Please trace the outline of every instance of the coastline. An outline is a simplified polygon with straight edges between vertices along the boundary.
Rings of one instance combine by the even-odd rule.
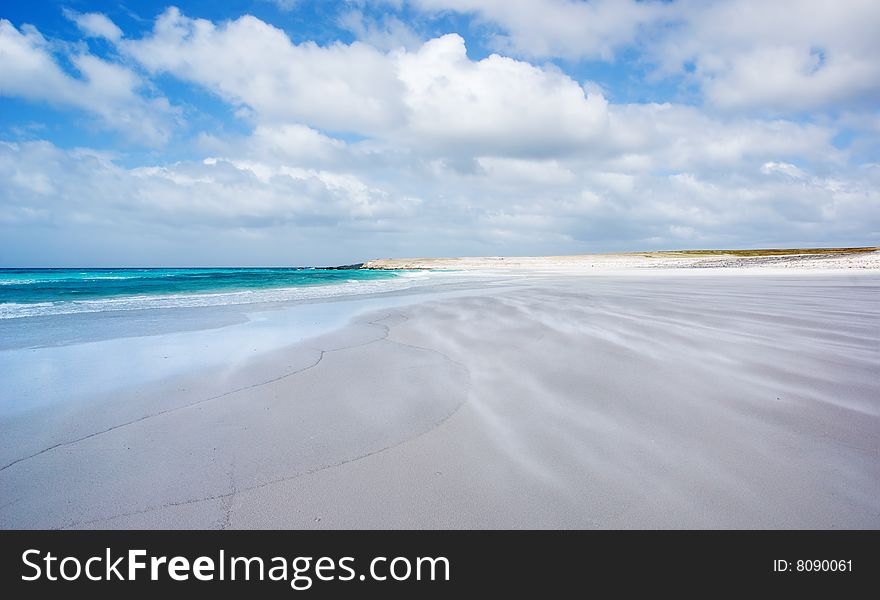
[[[378,270],[458,270],[473,271],[496,270],[531,271],[576,271],[581,273],[619,271],[641,271],[663,269],[712,269],[723,270],[786,269],[835,270],[858,269],[880,270],[880,248],[866,247],[862,248],[744,251],[670,251],[554,256],[422,258],[374,259],[361,264],[360,268]]]
[[[351,320],[257,352],[81,398],[62,407],[38,407],[1,419],[3,460],[0,469],[0,527],[356,528],[361,527],[789,528],[880,527],[879,390],[873,376],[878,359],[880,311],[874,294],[880,275],[870,268],[792,271],[695,268],[598,273],[488,270],[411,293],[391,293],[379,304],[346,313]],[[87,376],[68,385],[88,387]]]

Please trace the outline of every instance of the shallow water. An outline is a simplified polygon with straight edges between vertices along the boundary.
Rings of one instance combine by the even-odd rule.
[[[411,275],[390,271],[295,268],[132,269],[0,269],[0,319],[63,314],[179,307],[210,306],[331,297],[398,289],[405,286]]]

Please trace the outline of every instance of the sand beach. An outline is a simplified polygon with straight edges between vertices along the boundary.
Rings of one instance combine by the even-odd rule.
[[[417,288],[387,292],[375,298],[236,307],[233,312],[201,307],[204,325],[166,326],[162,311],[122,334],[106,328],[112,314],[77,316],[97,335],[53,345],[23,342],[0,349],[0,369],[11,375],[4,395],[15,400],[0,415],[0,528],[879,528],[880,517],[880,254],[869,251],[818,255],[746,256],[597,255],[581,257],[372,261],[367,268],[435,268]],[[4,335],[25,339],[20,319],[0,322]]]

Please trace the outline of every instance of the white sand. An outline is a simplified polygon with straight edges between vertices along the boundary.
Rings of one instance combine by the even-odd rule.
[[[471,257],[449,258],[381,259],[366,261],[364,269],[415,269],[481,271],[487,270],[542,271],[564,271],[581,273],[643,270],[705,268],[724,270],[819,270],[823,271],[856,269],[865,270],[880,270],[880,250],[869,252],[838,252],[826,254],[804,254],[753,256],[739,256],[731,254],[707,255],[691,255],[672,252],[659,252],[530,257]]]
[[[1,527],[390,528],[480,527],[671,528],[880,528],[880,272],[856,268],[844,274],[746,272],[721,278],[709,270],[648,276],[518,274],[475,284],[480,290],[367,314],[337,331],[253,358],[241,367],[204,370],[69,406],[39,408],[0,419],[0,519]]]

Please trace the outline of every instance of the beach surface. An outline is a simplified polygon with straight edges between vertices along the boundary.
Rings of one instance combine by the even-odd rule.
[[[263,308],[221,317],[207,330],[170,332],[158,326],[122,336],[113,333],[51,346],[0,349],[0,370],[18,374],[0,417],[0,528],[880,528],[880,270],[877,252],[740,265],[634,267],[618,257],[605,270],[519,260],[515,273],[486,258],[470,272],[360,304],[318,326],[327,313],[308,308],[309,329],[281,310]],[[215,357],[171,369],[155,366],[202,353]],[[154,378],[140,371],[159,368]]]
[[[880,247],[857,248],[749,250],[694,250],[528,257],[476,257],[375,259],[362,264],[365,269],[385,270],[389,269],[486,271],[484,270],[557,272],[565,271],[585,274],[589,273],[642,270],[707,268],[717,270],[753,271],[759,270],[817,270],[822,271],[859,269],[880,270]]]

